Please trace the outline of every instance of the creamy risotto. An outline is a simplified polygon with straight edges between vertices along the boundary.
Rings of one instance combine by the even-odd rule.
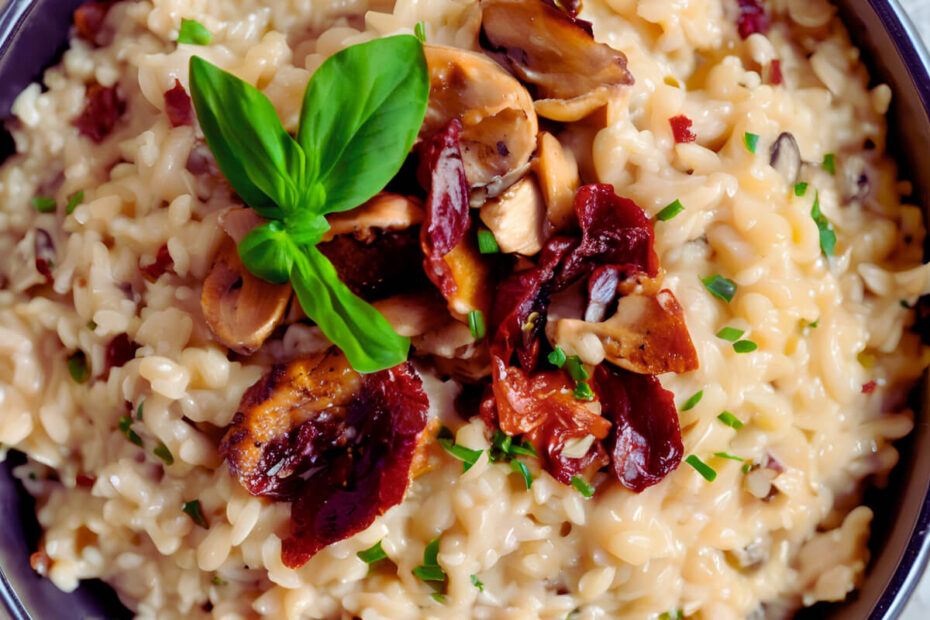
[[[0,169],[0,456],[13,450],[29,456],[15,474],[35,499],[43,536],[32,566],[64,591],[91,577],[105,580],[136,615],[147,618],[779,618],[818,601],[843,601],[866,575],[871,509],[860,505],[865,486],[883,483],[899,458],[893,443],[914,426],[906,396],[928,363],[913,311],[930,289],[930,267],[921,265],[925,223],[885,150],[890,88],[873,84],[834,7],[823,0],[592,0],[559,3],[457,0],[145,0],[88,3],[77,10],[71,44],[58,64],[17,98],[9,124],[18,151]],[[275,257],[252,233],[292,234],[286,201],[245,172],[274,158],[218,147],[250,127],[311,169],[376,89],[371,74],[394,82],[391,131],[413,133],[371,148],[321,194],[305,193],[306,203],[331,205],[378,165],[390,171],[362,207],[331,213],[285,268],[251,275]],[[273,103],[233,116],[253,85]],[[310,75],[331,89],[301,112]],[[348,48],[337,60],[370,68],[347,77],[324,60]],[[312,151],[313,132],[328,121],[335,129]]]

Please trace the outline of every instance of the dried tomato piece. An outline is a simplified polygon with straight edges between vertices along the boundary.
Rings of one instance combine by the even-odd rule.
[[[659,482],[680,463],[683,451],[678,415],[671,392],[665,390],[655,376],[637,374],[603,363],[595,369],[592,386],[600,401],[604,418],[614,423],[604,443],[611,460],[609,471],[623,486],[635,492],[639,492]]]
[[[166,244],[163,244],[159,249],[153,262],[144,266],[140,265],[140,270],[145,278],[152,282],[156,281],[164,274],[173,268],[173,260]]]
[[[866,394],[872,394],[877,386],[877,382],[875,380],[871,380],[861,386],[861,393]]]
[[[175,86],[164,93],[165,109],[167,115],[173,127],[178,127],[186,125],[192,125],[193,119],[193,110],[190,97],[185,89],[179,80],[175,79]]]
[[[684,115],[679,115],[669,119],[673,134],[676,143],[687,143],[694,142],[697,136],[692,129],[693,124],[691,119]]]
[[[140,347],[140,345],[132,341],[126,333],[121,333],[110,340],[105,349],[104,358],[104,366],[101,375],[104,379],[108,377],[111,369],[121,367],[134,358],[136,352]]]
[[[93,84],[88,88],[85,100],[85,108],[77,118],[73,121],[73,125],[78,128],[80,134],[85,136],[97,143],[102,142],[110,133],[126,109],[126,103],[119,95],[116,87],[105,87],[98,84]]]
[[[362,376],[352,369],[340,351],[332,350],[270,369],[263,378],[247,390],[219,448],[232,473],[251,494],[294,502],[291,513],[291,535],[283,543],[282,558],[287,567],[298,568],[324,547],[368,527],[376,517],[402,500],[408,484],[418,435],[426,426],[428,401],[419,378],[409,364]]]
[[[77,474],[75,479],[76,485],[81,487],[88,488],[93,487],[96,481],[95,477],[85,474]]]
[[[100,32],[107,14],[114,3],[112,0],[103,0],[101,1],[90,1],[82,4],[73,12],[73,19],[77,32],[78,36],[92,43],[97,43]]]
[[[766,33],[770,27],[770,23],[761,0],[738,0],[739,10],[739,14],[737,18],[737,26],[740,37],[744,39],[755,33]]]
[[[772,85],[780,85],[783,81],[783,76],[781,68],[781,63],[780,59],[773,59],[769,66],[768,79],[768,83]]]
[[[428,284],[420,266],[424,259],[419,238],[420,232],[416,226],[397,231],[372,230],[371,240],[357,240],[353,235],[338,235],[330,241],[318,244],[318,249],[332,262],[340,278],[353,292],[369,301],[419,289]]]
[[[50,284],[54,283],[54,278],[51,271],[54,266],[56,255],[55,246],[50,234],[45,229],[37,228],[35,232],[34,242],[35,264],[36,269],[46,280]]]

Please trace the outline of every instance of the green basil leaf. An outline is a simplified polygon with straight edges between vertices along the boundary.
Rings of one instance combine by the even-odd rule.
[[[287,282],[290,276],[294,253],[299,251],[291,241],[283,223],[276,220],[272,220],[254,228],[243,238],[238,247],[239,256],[246,268],[254,275],[267,281],[277,284],[283,284]]]
[[[317,324],[330,341],[341,349],[354,369],[362,373],[374,372],[395,366],[405,361],[410,343],[409,339],[398,335],[384,317],[372,306],[351,292],[339,278],[335,269],[326,257],[315,247],[304,246],[301,252],[294,253],[291,274],[291,282],[299,301],[307,316]]]
[[[267,219],[280,219],[283,212],[293,211],[300,207],[306,181],[306,157],[302,149],[284,129],[271,102],[261,91],[233,75],[194,55],[190,61],[190,80],[191,94],[201,128],[223,174],[243,200]]]
[[[380,191],[399,170],[410,150],[423,122],[429,93],[429,77],[421,42],[411,35],[397,35],[349,47],[328,58],[316,71],[309,82],[304,96],[297,138],[305,152],[314,154],[312,179],[320,183],[325,192],[325,213],[345,211],[361,204]],[[324,206],[311,203],[311,208],[318,212]]]

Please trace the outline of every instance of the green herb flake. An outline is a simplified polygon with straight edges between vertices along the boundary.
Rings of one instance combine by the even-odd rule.
[[[97,327],[97,323],[95,321],[91,320],[87,322],[87,329],[91,331],[95,331]]]
[[[136,419],[141,421],[143,417],[143,409],[145,401],[144,398],[139,404],[136,411]]]
[[[527,491],[531,489],[533,481],[533,477],[525,464],[518,460],[515,459],[510,461],[510,466],[513,471],[522,475]]]
[[[382,541],[380,540],[367,549],[357,552],[357,557],[365,563],[370,565],[387,558],[387,556],[382,547]]]
[[[35,472],[29,472],[28,477],[29,479],[33,481],[37,480],[37,476]]]
[[[86,357],[82,350],[78,350],[71,354],[67,359],[67,365],[69,373],[72,378],[76,383],[81,384],[87,382],[90,377],[90,371],[88,367]]]
[[[182,506],[182,511],[190,517],[195,524],[205,529],[209,529],[209,525],[202,511],[200,500],[198,499],[189,502],[185,502]]]
[[[702,400],[703,396],[703,389],[695,393],[686,400],[683,404],[680,409],[681,412],[687,411],[693,408]]]
[[[426,43],[427,39],[426,34],[425,25],[423,21],[418,21],[414,27],[414,33],[418,40],[422,43]]]
[[[567,357],[564,351],[560,346],[556,346],[552,352],[550,352],[547,358],[549,363],[558,368],[562,368],[567,361]]]
[[[748,473],[753,469],[754,465],[751,461],[748,461],[744,463],[744,464],[740,469],[743,474],[747,474]]]
[[[808,188],[808,182],[797,182],[794,187],[794,192],[795,196],[799,197],[803,197],[805,195]]]
[[[571,486],[577,490],[586,498],[592,497],[595,491],[594,487],[584,479],[576,475],[574,475],[571,480]]]
[[[227,585],[228,582],[217,575],[214,575],[211,581],[213,585],[219,586],[223,586]]]
[[[589,384],[585,381],[580,382],[578,382],[573,392],[573,396],[576,400],[587,401],[594,401],[595,395]]]
[[[819,192],[815,194],[815,199],[811,211],[811,216],[817,226],[819,231],[820,243],[824,255],[829,256],[833,256],[835,251],[836,237],[835,232],[831,224],[821,211],[819,200]]]
[[[744,459],[740,457],[730,454],[726,452],[714,452],[714,456],[721,458],[742,462]]]
[[[509,456],[512,444],[513,438],[500,431],[502,430],[496,429],[492,441],[492,448],[490,456],[492,461],[496,462],[505,457]]]
[[[743,135],[743,139],[745,146],[749,152],[755,154],[756,152],[759,140],[759,135],[747,132]]]
[[[808,324],[807,327],[812,328],[817,328],[819,324],[819,319]]]
[[[477,461],[480,457],[483,451],[471,449],[461,445],[456,444],[451,437],[441,437],[437,440],[447,453],[456,458],[463,461],[463,471],[468,471]]]
[[[468,313],[468,325],[472,336],[477,340],[484,338],[486,334],[486,326],[483,312],[480,310],[474,310]]]
[[[433,600],[440,604],[445,604],[447,600],[447,596],[443,593],[439,592],[435,592],[430,595]]]
[[[824,157],[822,165],[822,168],[832,175],[835,175],[836,171],[836,155],[833,153],[827,153]]]
[[[590,376],[589,372],[586,370],[580,357],[576,355],[568,356],[563,367],[572,379],[577,382],[588,380]]]
[[[164,443],[160,443],[157,447],[153,449],[153,454],[163,461],[167,465],[171,466],[174,462],[174,457],[170,451]]]
[[[474,574],[470,574],[470,580],[473,586],[475,586],[480,592],[484,592],[484,585],[482,581]]]
[[[744,425],[742,421],[737,418],[737,417],[728,411],[724,411],[716,417],[724,424],[736,430],[742,429]]]
[[[684,460],[692,467],[703,477],[709,482],[714,481],[717,475],[716,471],[705,463],[695,455],[691,454]]]
[[[143,441],[141,438],[131,427],[133,423],[133,419],[129,416],[123,416],[119,418],[118,427],[120,432],[124,434],[129,441],[135,445],[141,447],[143,446]]]
[[[745,332],[739,329],[731,327],[725,327],[718,331],[715,337],[731,342],[738,340]]]
[[[424,551],[422,564],[413,569],[413,574],[423,581],[444,581],[447,575],[438,563],[438,554],[441,537],[437,536],[427,544]]]
[[[662,613],[658,618],[658,620],[683,620],[684,617],[682,609],[675,609],[677,610],[667,611]]]
[[[700,279],[707,290],[716,297],[724,301],[729,303],[734,296],[737,289],[736,283],[719,275],[715,275]]]
[[[83,203],[84,199],[84,190],[79,190],[70,196],[66,205],[66,214],[71,215],[76,207]]]
[[[37,212],[42,213],[51,213],[55,211],[57,207],[56,201],[54,198],[42,197],[33,197],[31,203]]]
[[[512,442],[509,450],[509,454],[514,455],[523,455],[527,456],[538,457],[538,454],[533,444],[528,441],[523,441],[518,444]]]
[[[477,235],[479,251],[482,254],[495,254],[500,252],[499,246],[493,234],[490,230],[482,229],[479,230]]]
[[[666,221],[670,220],[682,212],[685,209],[680,200],[677,199],[662,209],[656,216],[659,221]]]
[[[912,307],[907,301],[903,299],[899,301],[900,306],[903,308],[908,310],[912,308]]]
[[[756,343],[750,340],[740,340],[740,341],[733,343],[733,348],[736,353],[742,354],[751,352],[755,351],[759,347]]]
[[[208,29],[200,23],[195,20],[182,18],[177,42],[180,44],[187,44],[203,46],[209,45],[212,40],[212,35]]]

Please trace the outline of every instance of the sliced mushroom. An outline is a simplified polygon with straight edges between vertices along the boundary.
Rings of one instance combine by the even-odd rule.
[[[534,167],[546,206],[546,216],[556,231],[566,230],[574,219],[573,201],[575,193],[580,185],[580,180],[578,166],[572,153],[562,148],[561,144],[555,136],[547,132],[539,132],[538,147]]]
[[[480,218],[493,234],[502,252],[531,256],[538,253],[549,235],[549,225],[546,216],[546,208],[543,197],[534,175],[530,175],[513,185],[501,195],[485,204],[480,210]]]
[[[488,287],[488,281],[492,276],[487,263],[482,260],[475,243],[468,242],[460,244],[447,254],[443,258],[449,267],[456,289],[451,295],[447,296],[448,306],[453,313],[462,318],[467,317],[473,310],[481,310],[487,317],[490,307],[492,287]]]
[[[597,344],[600,344],[604,358],[618,366],[636,373],[653,375],[668,372],[681,373],[696,369],[698,365],[697,355],[685,323],[682,308],[671,291],[664,289],[653,296],[641,295],[629,295],[619,299],[616,313],[605,322],[593,323],[575,319],[560,319],[555,325],[550,337],[568,353],[580,355],[587,363],[599,363]]]
[[[540,0],[482,0],[483,32],[493,52],[521,80],[537,87],[540,100],[536,107],[537,113],[548,118],[566,122],[580,119],[607,103],[620,86],[633,84],[633,77],[627,69],[627,60],[624,54],[594,40],[591,24],[571,16],[551,3]]]
[[[327,242],[337,235],[352,234],[359,240],[367,240],[373,237],[373,230],[402,230],[421,223],[424,217],[423,207],[415,199],[383,191],[364,204],[352,210],[327,216],[327,220],[331,227],[322,240]]]
[[[411,338],[419,336],[440,328],[448,323],[452,319],[446,308],[446,302],[436,290],[428,289],[420,292],[397,295],[374,302],[373,305],[400,335]]]
[[[536,146],[537,120],[531,96],[522,85],[493,61],[481,54],[453,48],[425,45],[425,50],[431,81],[429,105],[420,136],[427,137],[443,127],[454,117],[462,122],[461,146],[467,181],[472,188],[486,188],[489,195],[497,195],[516,179],[514,171],[525,169]]]
[[[783,176],[790,185],[794,185],[799,179],[802,162],[800,151],[795,137],[790,132],[782,132],[773,144],[770,153],[770,165]]]
[[[856,202],[860,203],[866,201],[872,190],[872,184],[870,178],[870,173],[874,174],[866,160],[857,154],[844,159],[841,166],[843,201],[846,204]]]
[[[291,296],[291,285],[271,284],[249,273],[239,258],[236,240],[245,217],[241,213],[235,213],[224,220],[223,224],[230,236],[224,239],[214,259],[213,265],[203,284],[201,305],[204,316],[216,339],[233,351],[245,355],[253,354],[270,335],[282,318]],[[246,209],[236,209],[237,212],[250,211]]]

